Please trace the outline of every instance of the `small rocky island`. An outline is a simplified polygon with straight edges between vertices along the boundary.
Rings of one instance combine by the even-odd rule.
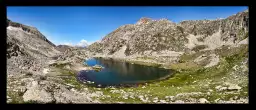
[[[143,17],[135,24],[124,25],[110,33],[101,40],[90,45],[86,48],[81,48],[64,45],[57,46],[47,39],[37,28],[21,24],[7,19],[7,82],[7,103],[248,103],[248,59],[249,17],[248,10],[235,14],[224,19],[208,20],[191,20],[175,23],[166,19],[154,20]],[[94,82],[79,82],[76,77],[80,70],[105,70],[100,65],[92,66],[84,65],[84,60],[92,57],[110,58],[129,63],[173,70],[174,74],[173,76],[164,80],[148,83],[140,84],[136,87],[107,87],[101,88],[87,85]]]
[[[99,65],[94,65],[96,66],[92,66],[93,69],[99,71],[103,69],[105,67],[103,67]]]

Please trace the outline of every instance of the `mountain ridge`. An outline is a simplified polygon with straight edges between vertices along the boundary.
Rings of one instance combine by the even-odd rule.
[[[35,34],[39,36],[42,36],[40,37],[51,45],[54,46],[57,46],[54,44],[45,37],[39,30],[35,27],[30,26],[15,22],[14,22],[7,18],[7,27],[10,26],[18,28],[22,28],[21,29],[30,33]]]
[[[56,46],[53,44],[35,28],[18,23],[8,21],[7,30],[7,103],[105,103],[248,103],[248,25],[249,19],[248,12],[245,11],[221,20],[186,21],[176,24],[166,19],[154,20],[143,17],[136,23],[121,26],[106,36],[101,41],[93,43],[86,48],[82,48],[74,46],[60,45]],[[152,83],[148,83],[127,89],[111,87],[110,89],[96,88],[87,86],[94,82],[81,82],[77,80],[77,73],[84,71],[100,71],[94,66],[88,66],[84,61],[95,57],[100,57],[106,59],[110,58],[112,64],[117,60],[128,63],[167,69],[173,70],[173,75],[167,79]],[[123,67],[127,66],[124,62]]]
[[[177,23],[172,22],[166,19],[154,20],[150,18],[142,17],[138,22],[134,24],[130,24],[121,26],[112,32],[107,35],[99,42],[94,43],[88,46],[88,50],[92,52],[101,53],[108,54],[106,55],[111,55],[121,49],[121,47],[125,46],[127,47],[125,55],[128,56],[135,54],[139,54],[143,55],[143,52],[148,51],[164,50],[175,51],[184,51],[191,50],[191,48],[186,46],[189,42],[188,36],[191,35],[197,36],[199,40],[198,42],[205,40],[206,37],[210,38],[214,33],[218,33],[220,31],[220,35],[221,42],[232,42],[236,43],[244,39],[243,37],[248,35],[248,27],[249,17],[248,10],[246,10],[230,16],[224,19],[208,20],[188,20]]]

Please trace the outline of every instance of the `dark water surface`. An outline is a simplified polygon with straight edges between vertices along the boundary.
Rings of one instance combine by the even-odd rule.
[[[118,61],[112,60],[110,59],[94,58],[86,61],[84,62],[89,66],[100,65],[104,67],[101,71],[85,70],[80,71],[77,75],[78,80],[83,82],[86,81],[91,81],[95,83],[93,85],[104,87],[107,86],[129,86],[147,82],[150,81],[158,80],[164,78],[165,78],[171,75],[171,70],[160,68],[147,66]]]

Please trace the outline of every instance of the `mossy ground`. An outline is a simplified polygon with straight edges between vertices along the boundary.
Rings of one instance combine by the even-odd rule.
[[[12,100],[8,103],[16,104],[17,103],[24,103],[22,95],[24,94],[19,91],[15,91],[13,87],[17,87],[15,86],[20,85],[24,86],[23,83],[19,84],[15,83],[11,83],[9,82],[14,82],[15,80],[16,79],[9,78],[7,82],[9,83],[7,83],[8,87],[12,87],[12,89],[7,89],[7,97],[8,95],[11,99]]]
[[[20,103],[24,103],[22,96],[18,93],[20,92],[11,91],[7,91],[7,95],[11,98],[11,102],[8,102],[14,104]]]
[[[216,103],[215,101],[216,99],[225,100],[229,100],[235,96],[239,98],[244,98],[248,97],[248,78],[235,83],[243,88],[239,91],[217,91],[214,87],[221,85],[225,82],[230,81],[222,78],[229,78],[233,71],[232,69],[235,65],[239,66],[241,61],[248,57],[248,46],[243,45],[243,46],[233,48],[228,50],[230,52],[224,52],[229,48],[224,47],[221,49],[213,51],[200,51],[194,54],[190,55],[186,54],[180,57],[183,62],[175,65],[170,65],[174,72],[173,76],[167,79],[157,82],[153,82],[136,86],[138,87],[121,87],[113,89],[120,92],[114,93],[112,88],[99,88],[90,86],[77,81],[76,77],[74,72],[66,70],[64,73],[64,69],[62,73],[71,77],[63,77],[63,84],[72,84],[76,89],[80,90],[87,87],[90,92],[102,91],[104,95],[98,98],[101,102],[106,103],[116,103],[120,102],[129,103],[145,103],[138,96],[148,97],[148,103],[153,103],[154,98],[158,97],[158,100],[165,100],[165,96],[174,96],[180,93],[200,92],[204,94],[196,96],[190,96],[190,98],[197,98],[195,99],[203,98],[207,99],[211,103]],[[208,55],[213,52],[220,55],[220,61],[218,65],[208,68],[204,68],[203,66],[192,63],[191,60],[195,59],[200,55],[204,54]],[[177,100],[185,100],[189,97],[181,97]],[[151,66],[160,64],[147,64],[143,62],[142,64]],[[124,98],[124,94],[128,94],[128,97]],[[57,66],[59,69],[65,66]],[[134,97],[130,98],[131,92]],[[139,61],[135,63],[140,63]],[[12,95],[9,96],[12,97]]]
[[[95,87],[91,87],[80,83],[74,78],[65,81],[74,85],[79,89],[86,87],[93,91],[102,91],[105,96],[111,96],[109,97],[103,97],[99,98],[102,102],[109,103],[115,103],[119,102],[130,103],[144,103],[137,97],[141,96],[145,96],[149,98],[148,100],[151,102],[155,99],[152,99],[156,97],[160,100],[164,100],[166,96],[174,96],[180,93],[202,92],[205,95],[193,96],[190,97],[194,98],[203,98],[207,99],[211,103],[215,103],[214,101],[217,99],[224,100],[228,100],[235,96],[243,98],[248,97],[248,86],[244,85],[248,80],[243,81],[236,83],[243,87],[240,91],[236,91],[226,94],[225,91],[220,92],[215,89],[216,86],[220,85],[226,81],[222,77],[229,77],[232,71],[232,67],[240,64],[238,63],[248,57],[248,46],[240,46],[242,47],[232,48],[228,53],[220,52],[219,56],[221,56],[219,64],[213,67],[207,68],[203,68],[202,66],[189,62],[193,59],[197,57],[202,54],[209,54],[213,51],[208,51],[200,52],[190,55],[183,55],[181,59],[185,62],[174,65],[172,65],[172,69],[176,70],[173,76],[164,81],[148,83],[144,85],[140,85],[137,87],[131,87],[129,88],[125,87],[115,88],[115,90],[124,91],[124,93],[115,93],[111,92],[112,88],[103,88],[99,89]],[[131,93],[131,92],[135,94],[135,98],[126,97],[128,98],[123,98],[123,95]],[[216,50],[216,52],[221,51],[225,51],[223,50]],[[206,94],[210,90],[211,90],[210,94]],[[179,100],[184,100],[187,98],[182,98]],[[155,64],[149,64],[150,67]]]

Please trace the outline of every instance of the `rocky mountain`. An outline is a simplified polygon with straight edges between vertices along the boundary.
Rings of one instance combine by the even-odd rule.
[[[12,21],[7,19],[7,84],[7,103],[59,103],[87,103],[91,102],[97,103],[98,101],[90,98],[101,94],[99,93],[91,93],[87,90],[82,91],[78,91],[67,86],[65,82],[65,77],[57,77],[58,75],[63,74],[71,73],[72,69],[69,67],[70,62],[82,65],[81,61],[83,61],[87,56],[83,56],[85,52],[80,48],[73,47],[67,46],[56,46],[51,42],[41,33],[34,27],[28,26],[18,23]],[[79,69],[82,67],[71,65],[73,69],[75,67]],[[65,68],[59,68],[65,64],[66,64]]]
[[[9,27],[9,29],[21,28],[23,31],[33,34],[37,36],[48,43],[52,46],[56,46],[51,42],[41,33],[34,27],[29,26],[14,22],[10,21],[12,20],[7,19],[7,27]]]
[[[61,48],[62,49],[64,50],[61,50],[62,53],[57,56],[57,59],[62,61],[66,61],[72,63],[72,64],[75,63],[80,63],[82,64],[85,58],[86,59],[90,54],[91,53],[84,48],[82,47],[77,47],[67,46],[63,47],[65,48]],[[60,46],[58,47],[60,51],[60,47]]]
[[[149,103],[248,103],[248,50],[249,12],[247,10],[225,18],[227,19],[207,20],[191,20],[175,23],[166,19],[154,20],[143,17],[135,24],[130,24],[122,26],[110,33],[101,40],[94,43],[85,48],[84,47],[61,45],[56,46],[34,27],[24,25],[7,19],[7,103],[100,103],[104,102],[111,103],[124,103],[128,102]],[[174,70],[174,75],[171,77],[158,83],[147,84],[133,88],[128,89],[111,87],[110,89],[93,88],[86,85],[94,82],[82,82],[78,81],[76,76],[79,71],[95,70],[96,66],[92,67],[85,64],[83,60],[99,56],[107,59],[124,61],[133,64],[145,65]]]
[[[91,44],[88,48],[91,52],[100,53],[107,55],[125,56],[138,55],[153,55],[164,51],[168,51],[185,52],[195,50],[199,45],[203,49],[214,49],[223,45],[232,45],[237,43],[243,40],[248,37],[248,33],[249,17],[248,10],[247,10],[231,16],[225,19],[209,20],[194,20],[183,21],[179,23],[175,23],[166,19],[154,20],[147,18],[142,18],[135,24],[130,24],[122,26],[107,35],[99,42]]]
[[[55,49],[55,45],[46,38],[43,34],[39,32],[36,28],[11,21],[11,20],[7,19],[7,73],[9,74],[13,74],[15,73],[17,74],[21,73],[17,71],[23,71],[21,70],[28,71],[39,71],[45,59],[53,56],[61,52]]]
[[[55,47],[57,48],[56,49],[62,52],[64,52],[72,46],[64,45],[59,45]]]

